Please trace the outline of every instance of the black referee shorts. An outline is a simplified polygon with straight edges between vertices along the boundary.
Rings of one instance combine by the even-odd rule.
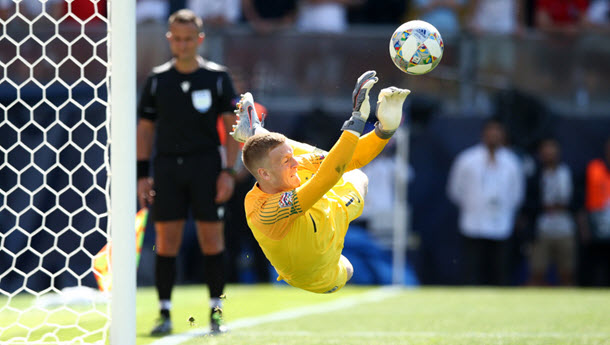
[[[223,205],[215,203],[217,177],[221,170],[221,158],[218,152],[180,156],[156,156],[154,163],[154,188],[156,193],[152,207],[152,213],[154,221],[168,221],[186,219],[190,208],[195,219],[199,221],[218,221],[223,219],[224,210]]]

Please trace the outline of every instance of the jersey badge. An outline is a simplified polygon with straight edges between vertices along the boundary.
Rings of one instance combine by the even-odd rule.
[[[279,203],[279,207],[282,208],[288,207],[292,206],[293,202],[293,199],[294,195],[293,191],[288,191],[290,192],[285,192],[280,196]]]
[[[194,108],[199,112],[204,113],[208,111],[212,103],[212,97],[211,92],[208,88],[204,90],[194,90],[192,93],[192,100]]]

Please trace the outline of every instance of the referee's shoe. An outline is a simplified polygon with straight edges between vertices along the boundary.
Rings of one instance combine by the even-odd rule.
[[[255,134],[256,128],[263,127],[255,108],[255,104],[251,93],[247,92],[241,95],[241,99],[237,104],[237,108],[234,112],[238,117],[236,125],[233,125],[233,132],[230,133],[235,140],[239,142],[245,143],[247,139]]]
[[[210,320],[210,333],[213,335],[221,334],[226,332],[228,331],[227,326],[223,325],[224,321],[222,317],[222,309],[218,307],[211,309]]]
[[[159,336],[168,334],[172,332],[172,323],[170,319],[166,317],[162,316],[160,316],[150,334],[152,336]]]

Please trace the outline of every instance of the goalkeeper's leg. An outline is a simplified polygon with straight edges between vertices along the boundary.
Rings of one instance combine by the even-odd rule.
[[[352,278],[354,270],[353,266],[351,263],[345,256],[341,255],[340,260],[347,272],[347,281],[348,281]]]
[[[368,178],[366,174],[359,169],[354,169],[343,174],[343,180],[352,184],[353,186],[364,199],[368,191]]]

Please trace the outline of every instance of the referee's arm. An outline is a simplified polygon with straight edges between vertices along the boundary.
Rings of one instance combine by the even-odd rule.
[[[154,137],[155,126],[155,122],[151,120],[143,118],[138,119],[137,132],[137,144],[136,153],[138,162],[142,161],[149,162],[151,157]],[[152,192],[152,180],[148,178],[142,178],[138,175],[138,198],[141,207],[152,204],[154,196]]]

